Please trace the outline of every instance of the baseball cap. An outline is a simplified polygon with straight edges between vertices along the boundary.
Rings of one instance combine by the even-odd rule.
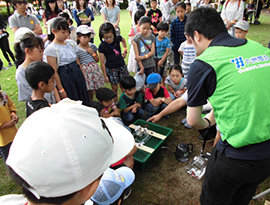
[[[35,33],[30,29],[26,27],[22,27],[18,28],[15,32],[15,43],[21,42],[21,41],[23,37],[26,33],[31,33],[35,35]]]
[[[86,25],[80,25],[78,28],[77,26],[76,33],[86,34],[93,33],[94,34],[95,33],[93,28]]]
[[[235,28],[238,28],[242,30],[247,31],[249,30],[249,23],[247,21],[241,20],[239,21],[235,24]]]
[[[112,164],[118,161],[129,153],[134,146],[134,139],[131,133],[124,127],[112,119],[109,118],[105,119],[99,117],[96,109],[84,106],[80,101],[76,102],[69,99],[64,99],[58,103],[46,108],[40,109],[27,118],[18,131],[10,149],[9,155],[6,163],[23,179],[30,185],[29,191],[33,193],[38,199],[42,196],[47,198],[64,196],[78,191],[86,187],[94,181]]]
[[[132,184],[135,179],[135,175],[133,171],[128,167],[121,167],[115,170],[114,170],[110,168],[107,169],[104,173],[101,179],[98,187],[96,191],[92,197],[91,198],[94,202],[100,205],[106,205],[114,203],[122,194],[124,190]]]
[[[96,98],[100,101],[104,101],[114,99],[112,98],[116,97],[116,95],[111,89],[107,88],[101,88],[97,90],[96,93]]]
[[[160,83],[162,79],[160,75],[161,74],[155,73],[151,73],[147,78],[147,88],[148,88],[152,89],[156,87],[158,83]]]

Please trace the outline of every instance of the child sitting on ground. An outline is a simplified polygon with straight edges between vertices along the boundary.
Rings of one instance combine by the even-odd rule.
[[[0,88],[0,154],[3,158],[3,159],[5,163],[8,156],[10,147],[15,136],[17,131],[17,129],[15,125],[17,124],[19,119],[16,115],[17,111],[14,103],[2,89],[1,91],[1,85]]]
[[[235,27],[235,37],[241,39],[246,39],[246,36],[248,32],[249,28],[249,23],[247,21],[241,20],[237,22],[234,27]]]
[[[144,115],[144,111],[141,107],[143,99],[141,93],[137,91],[136,90],[136,82],[133,76],[124,76],[120,81],[120,85],[123,90],[123,92],[119,100],[119,109],[121,109],[121,117],[125,125],[127,125],[127,126],[133,122],[137,119],[142,119],[143,115]]]
[[[181,65],[175,65],[171,67],[169,71],[169,75],[166,79],[165,82],[168,86],[170,97],[174,100],[182,96],[182,95],[186,90],[184,87],[184,79],[182,76],[182,70],[180,66]]]
[[[156,73],[151,73],[147,78],[147,88],[145,91],[145,97],[148,101],[145,109],[147,113],[147,118],[149,118],[153,116],[153,115],[167,107],[167,106],[172,100],[166,88],[162,86],[161,85],[161,77],[160,75]]]
[[[111,117],[118,117],[120,116],[120,112],[118,108],[116,106],[113,100],[116,96],[115,92],[114,92],[108,88],[101,88],[96,91],[96,97],[99,101],[99,102],[103,104],[104,108],[103,118],[104,117],[106,118]]]
[[[156,67],[158,72],[162,77],[162,83],[164,86],[164,82],[167,76],[167,67],[165,66],[168,54],[169,54],[171,46],[171,42],[170,41],[166,36],[169,30],[169,24],[164,22],[160,22],[157,26],[158,35],[156,38],[156,48],[155,57]]]
[[[55,81],[54,76],[55,72],[53,68],[47,63],[40,61],[35,61],[29,65],[26,69],[25,72],[25,76],[27,81],[31,87],[33,89],[32,94],[26,101],[26,115],[27,117],[31,115],[34,112],[42,108],[50,106],[49,102],[44,98],[45,93],[51,93],[55,87]]]

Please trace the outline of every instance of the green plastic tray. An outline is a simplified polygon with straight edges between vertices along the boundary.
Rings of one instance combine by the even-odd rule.
[[[148,126],[148,129],[154,131],[158,133],[166,136],[166,139],[164,140],[159,139],[155,137],[151,137],[144,145],[154,149],[155,151],[151,154],[142,150],[138,149],[136,153],[132,156],[134,156],[135,164],[135,169],[141,170],[142,171],[147,167],[150,160],[157,154],[161,147],[168,138],[172,132],[173,130],[169,128],[159,125],[149,122],[139,119],[132,124],[137,125],[139,125],[143,127],[146,125]],[[132,128],[132,132],[134,131]]]

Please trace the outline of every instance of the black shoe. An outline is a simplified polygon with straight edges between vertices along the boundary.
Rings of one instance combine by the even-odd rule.
[[[210,142],[214,141],[215,137],[211,137],[207,136],[206,138],[206,142]],[[200,134],[198,137],[198,140],[203,141],[204,141],[204,139]]]

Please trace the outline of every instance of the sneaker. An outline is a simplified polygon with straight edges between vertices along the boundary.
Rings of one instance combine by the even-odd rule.
[[[131,187],[128,187],[124,196],[124,200],[127,199],[130,195],[132,191]]]
[[[182,125],[183,124],[186,124],[187,122],[187,118],[185,118],[181,120]]]
[[[10,61],[8,64],[9,67],[13,66],[13,65]]]
[[[186,124],[185,122],[184,127],[191,129],[193,127],[187,123]]]

